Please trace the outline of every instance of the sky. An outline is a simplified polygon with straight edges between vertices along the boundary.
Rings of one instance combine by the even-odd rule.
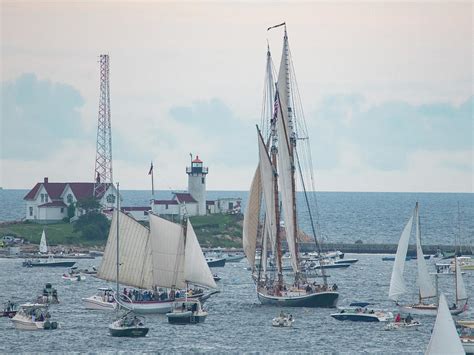
[[[473,8],[472,2],[248,2],[57,1],[12,2],[1,0],[1,102],[0,185],[4,188],[29,188],[47,176],[50,181],[93,181],[99,94],[99,54],[110,54],[110,78],[114,180],[120,182],[122,189],[150,189],[149,165],[152,160],[155,168],[155,188],[163,190],[183,190],[188,186],[185,168],[189,163],[189,153],[197,154],[209,168],[207,188],[211,190],[248,190],[258,159],[255,125],[260,122],[263,94],[267,42],[272,50],[275,66],[279,65],[282,37],[281,29],[266,31],[267,27],[286,21],[291,51],[310,138],[317,191],[336,191],[473,192],[474,177]]]

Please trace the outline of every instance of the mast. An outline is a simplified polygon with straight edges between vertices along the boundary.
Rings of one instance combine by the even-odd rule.
[[[291,90],[289,60],[289,48],[287,31],[286,24],[284,27],[284,49],[285,53],[284,56],[285,60],[286,80],[286,85],[287,89],[286,93],[287,97],[286,97],[288,116],[288,122],[290,145],[291,169],[292,194],[293,206],[294,234],[294,245],[295,257],[299,265],[298,250],[298,225],[297,221],[296,200],[296,195],[295,172],[296,170],[294,160],[295,156],[296,144],[296,136],[294,127],[293,116],[293,112],[291,102]],[[299,277],[299,275],[295,275],[295,277]]]
[[[117,302],[120,298],[119,293],[119,265],[120,267],[119,258],[119,222],[120,206],[119,187],[119,183],[117,183],[117,210],[116,239],[116,276]]]
[[[280,213],[278,193],[278,184],[277,161],[277,156],[278,150],[276,145],[277,143],[277,139],[275,123],[275,119],[273,119],[271,128],[272,132],[272,136],[271,159],[274,170],[273,178],[274,198],[275,219],[276,227],[276,234],[275,238],[276,250],[276,260],[278,275],[278,284],[281,286],[283,282],[282,267],[282,254],[281,241],[280,218]]]

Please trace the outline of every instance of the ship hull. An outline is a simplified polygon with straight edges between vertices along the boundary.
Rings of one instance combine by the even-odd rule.
[[[55,261],[53,262],[23,262],[23,266],[28,267],[71,267],[77,262],[71,261]]]
[[[285,296],[283,297],[266,295],[257,291],[258,300],[264,305],[270,305],[284,307],[307,307],[314,308],[318,307],[325,308],[335,308],[338,300],[339,295],[337,292],[330,291],[326,292],[321,292],[303,295],[301,296]]]

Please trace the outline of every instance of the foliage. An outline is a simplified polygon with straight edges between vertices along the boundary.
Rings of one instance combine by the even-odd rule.
[[[90,212],[96,212],[100,210],[101,206],[99,202],[100,201],[93,197],[88,197],[77,201],[77,208],[83,209],[86,213],[86,214]]]
[[[76,208],[75,204],[74,203],[70,203],[67,208],[67,215],[69,219],[69,220],[75,216]]]
[[[79,219],[75,222],[74,227],[74,233],[81,233],[82,238],[89,240],[106,240],[108,235],[110,224],[107,218],[103,214],[96,211],[89,211],[89,212],[79,217]]]

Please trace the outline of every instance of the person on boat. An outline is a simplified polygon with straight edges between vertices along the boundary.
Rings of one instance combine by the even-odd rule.
[[[186,308],[186,306],[184,302],[182,304],[182,311],[184,312]]]
[[[197,312],[197,307],[198,309],[197,303],[193,303],[192,310],[193,313]]]
[[[396,323],[401,322],[401,316],[399,312],[396,316],[395,321]]]
[[[290,314],[288,319],[289,319],[290,322],[294,320],[293,319],[292,314]]]
[[[413,319],[410,313],[409,313],[407,317],[406,316],[405,321],[407,324],[411,324],[411,323]]]
[[[457,307],[456,303],[452,303],[454,304],[449,308],[452,310],[457,308]]]
[[[335,291],[337,291],[338,287],[336,283],[334,285],[333,283],[332,289]]]
[[[280,313],[280,318],[285,318],[286,315],[285,314],[282,310]]]

